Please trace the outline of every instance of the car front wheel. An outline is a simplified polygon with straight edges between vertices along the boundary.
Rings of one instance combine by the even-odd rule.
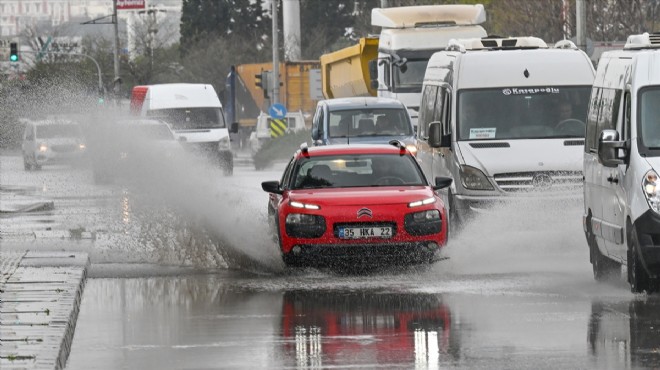
[[[652,287],[652,279],[644,268],[641,261],[640,254],[640,248],[638,236],[636,231],[633,227],[630,238],[630,242],[628,248],[628,278],[631,288],[631,292],[636,293],[640,293],[646,291],[651,293]]]

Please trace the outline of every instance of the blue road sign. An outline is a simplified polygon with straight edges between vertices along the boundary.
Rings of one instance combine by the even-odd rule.
[[[279,103],[277,103],[272,105],[269,109],[269,114],[272,118],[279,119],[280,119],[285,117],[287,113],[286,107]]]

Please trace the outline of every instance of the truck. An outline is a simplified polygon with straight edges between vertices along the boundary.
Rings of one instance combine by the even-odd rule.
[[[379,8],[372,9],[371,26],[382,27],[379,37],[368,37],[360,39],[358,44],[324,55],[320,57],[323,92],[326,98],[334,98],[356,96],[373,96],[393,98],[407,105],[415,127],[418,115],[423,77],[430,57],[437,51],[445,49],[451,39],[466,38],[482,38],[488,36],[481,24],[486,21],[486,14],[482,4],[473,5],[438,5]]]
[[[273,71],[272,62],[267,63],[255,63],[232,66],[226,82],[225,104],[228,122],[238,123],[238,133],[243,144],[247,146],[247,140],[252,132],[256,130],[258,116],[268,111],[271,104],[270,88],[264,76]],[[309,60],[305,61],[287,61],[280,63],[280,72],[279,103],[283,104],[289,112],[301,111],[309,125],[317,103],[322,97],[320,90],[320,82],[315,84],[315,77],[320,73],[320,65],[318,60]],[[319,86],[319,92],[314,91],[314,85]]]

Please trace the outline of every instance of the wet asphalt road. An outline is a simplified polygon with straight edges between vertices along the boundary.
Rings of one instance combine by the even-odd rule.
[[[238,167],[230,180],[212,171],[203,171],[203,181],[190,177],[147,193],[114,185],[95,186],[88,168],[46,167],[40,172],[24,172],[19,157],[0,156],[2,192],[54,200],[55,209],[0,217],[3,248],[81,249],[90,252],[92,260],[91,276],[86,285],[67,369],[364,368],[438,369],[443,368],[566,368],[613,369],[660,367],[660,301],[657,296],[632,295],[623,279],[600,285],[593,281],[584,236],[581,231],[579,202],[552,207],[531,205],[507,209],[480,219],[452,240],[447,250],[450,259],[427,267],[389,268],[364,273],[283,269],[267,236],[263,236],[266,197],[258,183],[280,177],[279,169],[257,172],[248,167]]]

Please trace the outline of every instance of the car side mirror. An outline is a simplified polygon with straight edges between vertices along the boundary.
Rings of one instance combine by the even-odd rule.
[[[314,141],[319,140],[319,134],[317,126],[312,129],[311,136],[312,140]]]
[[[238,122],[233,122],[230,127],[230,133],[238,133],[238,130],[239,126]]]
[[[281,188],[280,189],[280,185],[279,181],[265,181],[267,182],[262,182],[262,188],[265,192],[277,194],[282,194],[283,192]]]
[[[449,187],[452,183],[454,179],[447,177],[436,177],[435,180],[435,186],[433,186],[433,190],[438,190]]]
[[[616,167],[620,164],[626,164],[627,150],[628,150],[627,143],[619,140],[619,133],[615,130],[604,130],[599,134],[598,145],[598,158],[600,163],[607,167]]]

